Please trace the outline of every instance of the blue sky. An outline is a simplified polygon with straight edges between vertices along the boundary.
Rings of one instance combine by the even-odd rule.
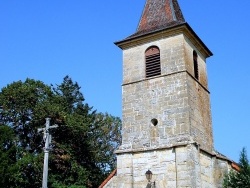
[[[122,54],[121,50],[112,43],[134,34],[142,12],[145,0],[120,0],[92,1],[76,0],[72,1],[64,0],[45,0],[41,1],[21,0],[0,0],[0,57],[1,71],[0,88],[15,81],[31,78],[42,81],[47,84],[60,84],[64,76],[68,75],[82,87],[82,91],[88,103],[100,112],[107,112],[121,117]],[[185,19],[215,55],[207,60],[209,84],[211,95],[211,102],[215,148],[219,151],[233,160],[237,161],[242,147],[247,147],[250,158],[250,64],[248,55],[250,50],[250,20],[250,0],[234,1],[223,1],[213,0],[209,1],[191,0],[179,0]]]

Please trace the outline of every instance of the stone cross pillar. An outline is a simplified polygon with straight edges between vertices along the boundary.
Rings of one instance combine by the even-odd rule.
[[[57,125],[50,126],[50,118],[46,118],[46,126],[47,127],[38,129],[38,132],[43,131],[44,137],[43,136],[45,144],[44,151],[44,162],[43,173],[43,177],[42,188],[47,188],[48,172],[48,161],[49,155],[50,145],[52,138],[52,137],[49,133],[49,129],[56,128],[59,126]]]

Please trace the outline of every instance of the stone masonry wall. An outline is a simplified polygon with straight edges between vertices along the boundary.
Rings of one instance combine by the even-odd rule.
[[[213,151],[213,141],[212,128],[211,117],[210,106],[209,93],[190,77],[188,77],[188,82],[189,104],[189,111],[190,117],[191,131],[191,135],[196,142],[200,144],[201,147],[205,149],[211,151],[209,152]]]
[[[183,35],[177,35],[177,36],[166,38],[125,50],[124,49],[123,90],[123,126],[122,145],[121,149],[132,149],[156,147],[160,147],[172,144],[178,141],[189,140],[189,125],[188,96],[184,57],[184,39]],[[160,50],[161,65],[162,75],[151,79],[145,79],[145,52],[147,48],[154,45],[158,46]],[[151,121],[154,117],[158,120],[158,124],[156,127],[152,126]]]
[[[193,187],[197,188],[200,187],[201,180],[200,177],[200,172],[199,159],[197,149],[193,144],[182,147],[177,147],[176,150],[176,155],[177,175],[177,187]]]
[[[145,51],[151,46],[158,46],[160,50],[161,65],[162,75],[171,74],[176,72],[185,70],[184,55],[185,51],[184,50],[184,36],[181,34],[175,36],[167,37],[160,39],[152,39],[152,41],[148,43],[132,47],[123,51],[123,84],[134,83],[132,82],[140,81],[145,79]]]
[[[167,145],[172,144],[175,142],[180,142],[184,140],[188,140],[189,128],[189,117],[188,96],[185,78],[186,78],[186,73],[185,72],[178,74],[174,74],[167,77],[161,77],[129,85],[123,86],[123,131],[122,140],[124,149],[136,149],[140,148],[163,147]],[[158,126],[153,126],[150,122],[154,117],[158,120]]]
[[[126,167],[127,165],[125,156],[121,155],[118,155],[119,162],[117,170],[117,187],[122,187],[145,188],[148,183],[145,176],[145,172],[149,169],[153,172],[153,176],[152,181],[157,183],[157,187],[162,187],[163,188],[167,187],[172,188],[176,187],[176,166],[175,159],[176,161],[175,150],[172,148],[163,150],[151,152],[150,151],[146,152],[134,153],[133,156],[133,166],[131,167],[132,171],[131,179],[130,183],[128,178],[125,178],[128,180],[124,180],[124,177],[127,177],[128,171],[127,173]],[[128,185],[124,187],[124,181]]]
[[[153,174],[152,182],[155,182],[156,188],[222,188],[223,178],[230,168],[230,161],[199,149],[197,144],[194,143],[181,146],[152,151],[144,151],[136,153],[124,154],[118,154],[117,175],[106,184],[105,188],[146,188],[147,184],[145,173],[149,168]]]
[[[213,145],[211,118],[210,108],[209,93],[207,89],[206,66],[204,57],[198,52],[198,58],[200,79],[196,80],[192,75],[194,74],[193,67],[193,50],[199,51],[191,44],[187,38],[180,34],[175,36],[168,37],[155,41],[146,44],[140,45],[124,50],[123,87],[123,127],[122,144],[121,149],[132,149],[156,147],[161,147],[184,141],[189,141],[193,139],[199,143],[202,148],[206,148],[212,151]],[[160,50],[161,66],[162,73],[161,76],[145,79],[145,52],[147,48],[154,45],[158,46]],[[151,121],[154,117],[158,120],[158,125],[155,127],[151,125]]]
[[[184,37],[184,45],[185,61],[187,73],[188,71],[194,78],[194,73],[193,56],[193,51],[196,51],[198,56],[198,64],[199,78],[198,82],[205,88],[208,89],[207,71],[206,64],[206,57],[203,56],[201,52],[200,54],[199,48],[198,50],[190,41],[187,37]]]
[[[205,150],[213,151],[213,140],[212,125],[210,105],[210,98],[208,89],[207,76],[206,64],[205,59],[199,51],[199,50],[195,48],[189,40],[185,37],[185,56],[186,68],[190,75],[187,78],[188,93],[189,103],[189,109],[191,129],[191,134],[195,141],[200,144],[202,148],[207,149]],[[193,57],[193,53],[194,49],[198,54],[198,62],[199,78],[198,80],[194,78]]]

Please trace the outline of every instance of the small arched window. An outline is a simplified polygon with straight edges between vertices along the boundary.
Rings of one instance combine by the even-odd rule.
[[[152,46],[148,48],[145,53],[146,69],[146,78],[152,77],[154,76],[161,75],[161,71],[160,56],[160,51],[158,47],[156,46]]]
[[[193,57],[194,71],[194,77],[198,80],[199,79],[199,75],[198,62],[198,56],[196,51],[193,51]]]

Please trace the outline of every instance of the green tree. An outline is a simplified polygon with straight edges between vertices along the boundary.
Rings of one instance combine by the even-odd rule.
[[[224,183],[223,187],[228,188],[250,188],[250,167],[249,162],[247,157],[247,153],[245,148],[243,148],[240,155],[239,164],[240,170],[238,171],[230,171],[228,175],[224,178]]]
[[[36,81],[31,79],[27,79],[24,83],[20,81],[11,84],[4,87],[0,93],[0,105],[2,108],[0,118],[0,123],[4,125],[8,125],[15,133],[17,137],[19,147],[25,150],[30,150],[30,152],[36,152],[42,150],[39,146],[41,142],[41,136],[39,136],[37,132],[37,128],[42,125],[42,117],[38,117],[36,113],[40,110],[36,108],[39,106],[39,105],[47,101],[49,97],[51,97],[53,93],[52,93],[50,88],[40,81]],[[37,119],[41,120],[38,122],[34,121]]]
[[[73,82],[70,77],[66,76],[60,85],[53,86],[47,86],[42,82],[28,79],[24,82],[19,81],[13,83],[2,89],[0,93],[0,104],[1,108],[0,115],[0,124],[4,125],[13,131],[13,140],[15,137],[15,160],[12,162],[8,162],[9,166],[6,169],[11,172],[8,178],[12,183],[8,185],[6,178],[1,182],[5,183],[5,187],[41,187],[43,159],[43,135],[36,130],[45,124],[45,117],[51,117],[51,124],[59,124],[58,128],[52,130],[53,141],[51,145],[53,149],[50,153],[49,168],[49,187],[70,187],[74,188],[97,187],[110,171],[115,168],[115,157],[113,152],[119,145],[121,141],[120,133],[121,129],[121,122],[119,118],[110,115],[106,113],[100,113],[95,110],[86,103],[83,95],[80,91],[78,84]],[[4,150],[4,156],[10,156]]]
[[[0,128],[0,170],[0,175],[1,173],[0,180],[0,187],[5,187],[4,185],[9,182],[10,176],[11,178],[11,173],[9,167],[10,166],[16,163],[16,149],[15,144],[14,133],[12,129],[7,126],[1,125]]]

